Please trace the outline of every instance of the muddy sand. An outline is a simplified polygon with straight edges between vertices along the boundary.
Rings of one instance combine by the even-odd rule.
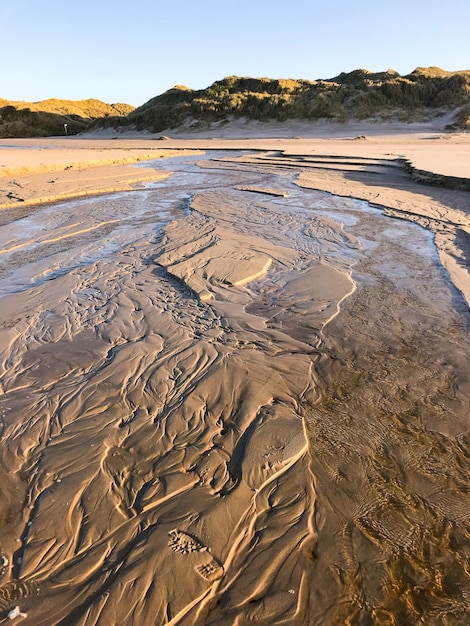
[[[212,625],[463,624],[470,611],[470,464],[469,443],[470,375],[469,255],[470,197],[461,163],[470,146],[467,135],[437,136],[427,133],[377,134],[368,139],[312,137],[178,137],[158,142],[148,137],[2,141],[0,147],[0,476],[0,620],[34,626],[149,625]],[[409,162],[419,171],[453,179],[452,190],[431,177],[432,186],[413,180]]]

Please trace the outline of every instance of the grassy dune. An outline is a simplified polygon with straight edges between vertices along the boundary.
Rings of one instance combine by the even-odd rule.
[[[439,115],[455,107],[459,112],[455,120],[455,128],[470,128],[470,71],[448,72],[436,67],[418,68],[408,75],[401,76],[393,70],[377,73],[361,69],[332,78],[313,81],[301,80],[235,77],[227,77],[202,90],[195,90],[179,85],[156,97],[134,110],[123,120],[110,119],[97,121],[98,126],[128,125],[157,132],[167,128],[177,127],[190,118],[206,122],[219,121],[229,117],[244,117],[261,121],[271,119],[282,121],[290,119],[327,119],[344,122],[354,119],[375,118],[379,120],[413,121]]]
[[[10,101],[0,98],[0,137],[23,137],[61,135],[65,133],[64,124],[67,124],[67,133],[74,134],[86,130],[94,120],[112,116],[117,119],[130,113],[134,109],[131,105],[119,103],[113,104],[108,104],[96,99],[90,99],[77,101],[50,99],[32,103],[20,101]]]
[[[339,122],[362,119],[374,119],[378,121],[419,121],[438,116],[455,109],[456,114],[450,130],[470,129],[470,71],[448,72],[437,67],[418,68],[408,75],[401,76],[393,70],[375,73],[362,69],[340,74],[332,79],[307,80],[256,78],[231,76],[215,82],[205,89],[195,90],[179,85],[155,97],[136,109],[126,104],[109,104],[93,99],[74,101],[51,99],[36,103],[14,102],[0,99],[0,137],[17,137],[63,135],[65,123],[69,134],[75,134],[89,129],[127,127],[156,132],[177,127],[190,120],[207,123],[239,117],[261,121],[299,119],[311,120],[326,119]]]

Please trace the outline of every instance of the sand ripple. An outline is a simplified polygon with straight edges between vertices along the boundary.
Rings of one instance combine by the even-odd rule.
[[[363,203],[296,188],[292,176],[255,167],[246,171],[210,169],[200,173],[194,165],[175,160],[173,176],[139,195],[136,225],[129,197],[52,207],[35,214],[49,232],[31,237],[25,224],[9,224],[1,242],[8,258],[0,318],[1,418],[2,447],[0,461],[3,495],[0,505],[0,611],[3,618],[18,605],[27,624],[275,624],[412,623],[421,612],[437,625],[448,614],[455,624],[468,608],[467,452],[465,447],[469,404],[468,360],[470,353],[465,314],[456,291],[446,282],[427,234],[417,226],[390,220]],[[14,241],[30,253],[15,257]],[[50,280],[32,280],[54,270]]]

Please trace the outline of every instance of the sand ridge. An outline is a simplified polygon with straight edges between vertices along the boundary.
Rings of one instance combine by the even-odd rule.
[[[124,151],[116,149],[100,150],[91,150],[86,148],[62,149],[53,147],[36,150],[17,146],[17,150],[0,146],[0,210],[39,205],[69,199],[130,190],[146,182],[163,178],[169,174],[149,167],[136,168],[130,165],[171,156],[182,153],[169,150],[149,150],[129,149]]]

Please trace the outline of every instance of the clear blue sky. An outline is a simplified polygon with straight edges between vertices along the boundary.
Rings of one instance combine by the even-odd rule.
[[[153,0],[0,0],[0,97],[12,100],[36,101],[52,97],[67,99],[97,98],[109,102],[124,102],[139,105],[176,84],[183,84],[195,89],[206,87],[216,80],[232,75],[281,78],[330,78],[344,71],[362,68],[378,71],[393,68],[401,74],[409,73],[418,66],[436,65],[448,70],[470,69],[470,0],[355,0]]]

